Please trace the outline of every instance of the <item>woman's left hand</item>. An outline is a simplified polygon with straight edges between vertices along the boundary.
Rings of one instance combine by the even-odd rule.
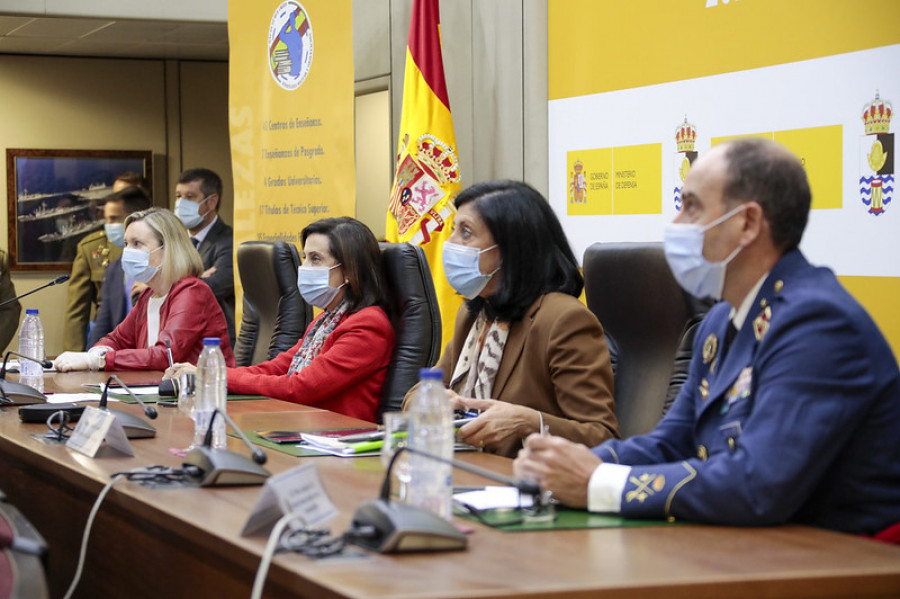
[[[464,398],[460,397],[457,402],[470,410],[482,410],[481,414],[460,428],[457,435],[460,440],[476,447],[494,447],[511,437],[524,438],[530,433],[536,431],[538,418],[537,412],[533,409],[503,401],[491,399],[484,399]]]

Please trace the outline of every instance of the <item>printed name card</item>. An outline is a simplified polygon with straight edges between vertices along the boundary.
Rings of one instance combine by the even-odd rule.
[[[109,446],[129,456],[133,456],[134,452],[121,425],[112,412],[88,406],[84,411],[66,446],[90,457],[95,457],[105,439]]]
[[[300,523],[291,525],[295,527],[315,527],[334,517],[339,512],[323,488],[314,463],[307,463],[271,477],[267,479],[252,511],[241,532],[242,537],[268,532],[278,519],[286,514],[294,514]]]

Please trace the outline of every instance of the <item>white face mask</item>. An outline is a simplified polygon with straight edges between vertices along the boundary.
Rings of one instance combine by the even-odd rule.
[[[199,214],[200,206],[208,200],[212,196],[208,196],[198,203],[187,199],[179,197],[176,201],[175,210],[176,215],[186,228],[191,229],[196,227],[202,223],[205,214]]]
[[[147,252],[134,248],[125,248],[121,259],[121,263],[123,270],[127,276],[136,281],[143,283],[148,283],[159,271],[161,268],[149,265],[149,258],[151,254],[163,248],[163,245],[151,251]]]
[[[488,274],[480,273],[480,255],[497,247],[496,244],[482,250],[476,247],[465,246],[446,241],[442,249],[442,259],[445,275],[452,288],[467,299],[472,299],[479,295],[499,268]]]
[[[340,263],[331,267],[300,266],[298,270],[298,288],[301,295],[308,304],[325,310],[337,295],[344,284],[337,287],[330,286],[329,279],[331,270],[340,266]]]
[[[703,255],[704,240],[706,231],[724,222],[745,209],[746,204],[742,204],[721,217],[704,226],[697,224],[669,223],[666,227],[664,237],[664,251],[669,266],[676,280],[684,290],[698,298],[710,297],[721,300],[727,266],[743,247],[739,245],[724,261],[712,263],[706,260]]]
[[[107,235],[108,240],[116,246],[122,248],[124,247],[124,232],[125,228],[124,223],[106,223],[104,226],[106,237]]]

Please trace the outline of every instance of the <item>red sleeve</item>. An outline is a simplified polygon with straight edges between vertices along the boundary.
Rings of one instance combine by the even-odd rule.
[[[110,347],[117,350],[137,347],[138,330],[142,327],[146,327],[147,304],[152,291],[149,287],[141,293],[137,302],[120,324],[115,327],[109,334],[99,340],[93,347],[101,346]]]
[[[384,311],[376,307],[369,307],[347,317],[338,325],[324,344],[322,352],[301,371],[290,376],[286,374],[293,356],[300,344],[269,362],[253,367],[228,370],[228,391],[239,393],[253,393],[308,405],[314,405],[335,396],[367,379],[389,362],[394,344],[394,331]],[[265,365],[265,369],[250,373],[246,371]]]
[[[170,340],[174,362],[196,362],[202,348],[202,338],[209,336],[221,337],[223,344],[228,344],[227,327],[220,308],[210,288],[198,279],[192,277],[180,280],[172,288],[160,312],[161,327],[156,345],[149,348],[135,348],[136,343],[129,346],[119,346],[106,354],[106,370],[164,370],[169,366],[166,342]],[[143,306],[146,311],[144,296],[129,316]]]

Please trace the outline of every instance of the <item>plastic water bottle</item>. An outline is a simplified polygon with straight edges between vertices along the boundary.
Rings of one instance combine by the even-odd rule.
[[[441,370],[421,369],[420,374],[420,383],[410,407],[410,428],[407,441],[411,447],[449,460],[453,458],[454,431],[452,409],[442,382]],[[426,509],[448,520],[451,518],[452,477],[452,466],[421,455],[410,454],[409,503]]]
[[[227,399],[227,384],[225,360],[220,348],[220,338],[203,338],[203,349],[197,364],[195,406],[196,413],[195,424],[195,438],[199,435],[205,436],[214,410],[218,409],[223,415],[226,411]],[[222,415],[217,415],[213,427],[213,447],[217,449],[224,449],[226,445],[226,423]]]
[[[45,359],[44,342],[44,332],[38,309],[27,309],[19,334],[19,353],[29,356],[41,361]],[[24,377],[39,377],[43,375],[43,368],[41,364],[30,360],[20,359],[20,374]]]

